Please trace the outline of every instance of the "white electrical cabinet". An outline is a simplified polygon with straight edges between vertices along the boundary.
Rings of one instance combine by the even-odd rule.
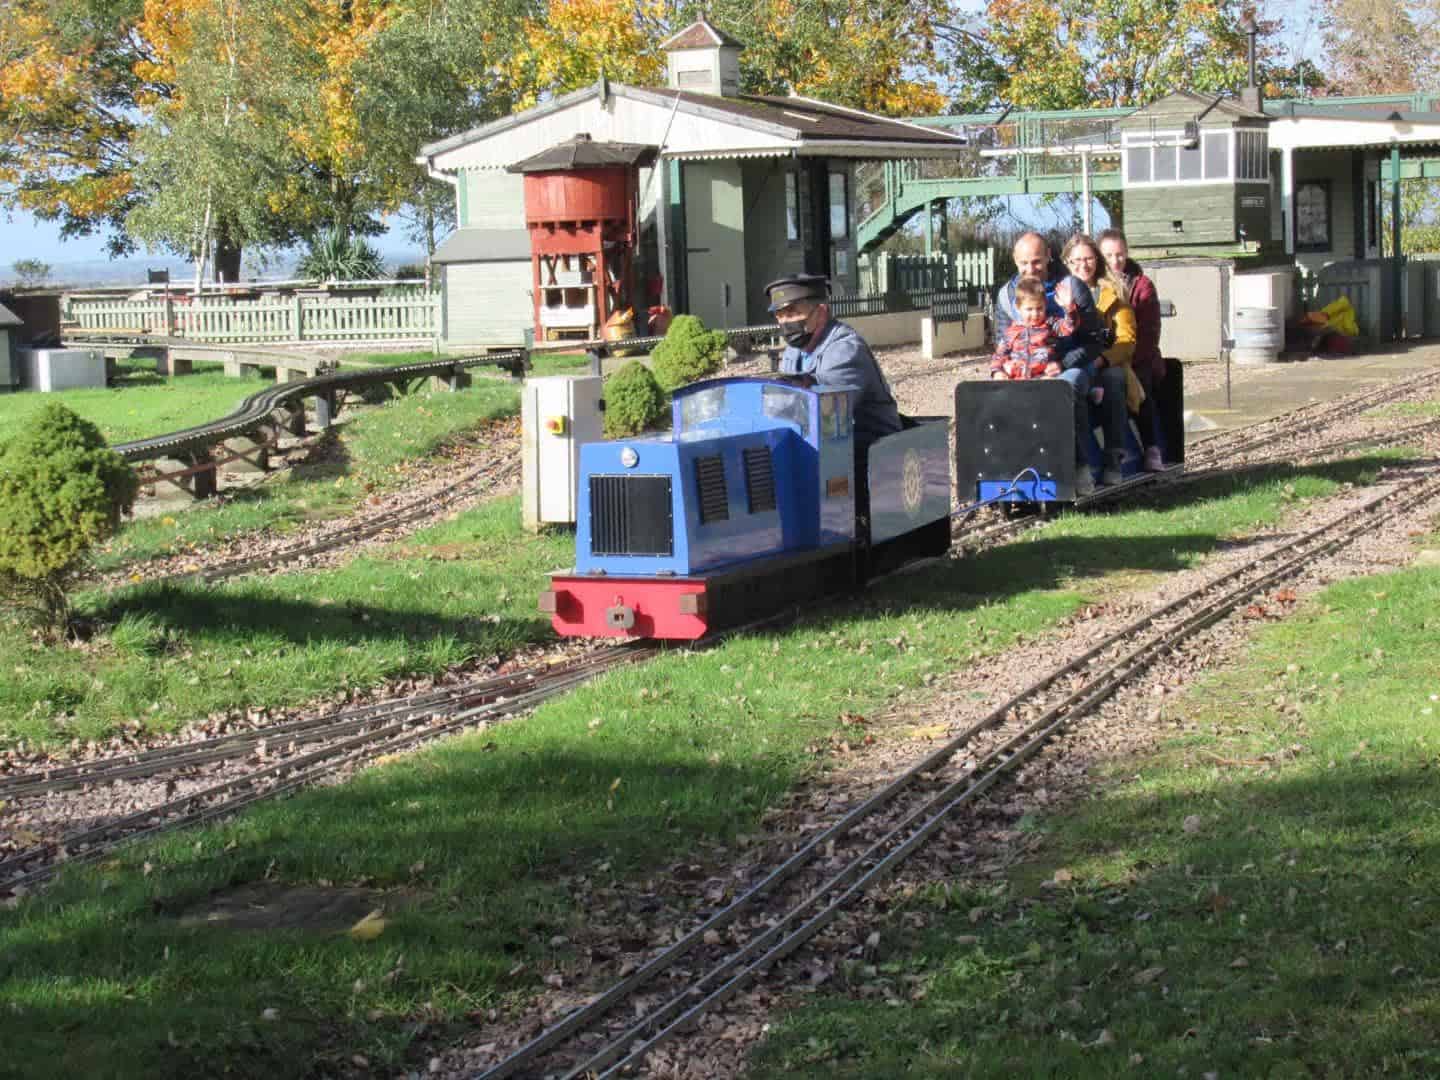
[[[602,440],[602,380],[601,376],[544,376],[526,380],[522,397],[522,515],[524,526],[533,530],[544,524],[575,524],[578,502],[579,451],[582,444]]]
[[[106,364],[103,354],[97,350],[75,349],[44,349],[22,348],[17,350],[22,381],[29,389],[45,392],[79,388],[104,388],[106,384]]]

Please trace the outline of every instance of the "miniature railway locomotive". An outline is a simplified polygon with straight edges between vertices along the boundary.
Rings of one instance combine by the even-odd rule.
[[[852,389],[824,386],[806,388],[773,378],[726,378],[694,384],[675,392],[672,430],[668,435],[588,444],[581,448],[575,564],[573,570],[555,575],[539,603],[560,635],[693,640],[859,584],[870,576],[917,558],[942,554],[949,548],[951,496],[947,419],[917,421],[869,446],[865,474],[857,478]],[[869,515],[860,512],[868,491]]]

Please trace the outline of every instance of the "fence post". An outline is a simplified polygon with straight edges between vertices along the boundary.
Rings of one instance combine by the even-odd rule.
[[[297,292],[293,297],[292,319],[293,341],[304,341],[303,326],[303,304],[301,295]]]
[[[167,292],[164,298],[164,328],[165,336],[170,337],[174,336],[175,329],[174,320],[174,305],[173,300]]]

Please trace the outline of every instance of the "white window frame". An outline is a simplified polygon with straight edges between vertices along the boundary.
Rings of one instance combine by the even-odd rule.
[[[1261,130],[1232,128],[1225,132],[1228,151],[1227,171],[1223,177],[1204,177],[1206,159],[1202,156],[1202,176],[1197,178],[1180,179],[1178,146],[1153,146],[1154,141],[1172,140],[1177,143],[1183,140],[1185,133],[1182,128],[1145,132],[1125,132],[1122,136],[1122,183],[1125,188],[1167,187],[1175,186],[1270,185],[1268,143],[1267,133]],[[1266,174],[1258,178],[1239,178],[1240,161],[1239,157],[1240,141],[1238,137],[1242,132],[1262,140],[1260,158]],[[1148,146],[1150,153],[1149,179],[1143,180],[1131,180],[1129,170],[1129,152],[1133,149],[1142,149]],[[1156,152],[1165,150],[1175,150],[1176,179],[1155,180]],[[1208,130],[1201,128],[1199,146],[1203,156],[1205,152],[1205,135],[1218,134],[1212,129]]]

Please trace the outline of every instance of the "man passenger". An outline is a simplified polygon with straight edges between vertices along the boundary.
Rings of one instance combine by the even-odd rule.
[[[1017,322],[1016,289],[1022,279],[1037,281],[1045,288],[1047,316],[1055,320],[1069,316],[1075,333],[1056,342],[1055,359],[1048,372],[1067,381],[1073,392],[1076,435],[1076,486],[1078,495],[1093,494],[1094,480],[1088,460],[1089,394],[1092,385],[1104,385],[1106,395],[1124,395],[1123,371],[1118,389],[1110,384],[1113,378],[1097,370],[1097,362],[1105,350],[1093,292],[1082,281],[1055,265],[1046,239],[1033,230],[1018,237],[1011,251],[1018,273],[1000,289],[995,302],[995,340],[1004,340],[1012,323]]]

